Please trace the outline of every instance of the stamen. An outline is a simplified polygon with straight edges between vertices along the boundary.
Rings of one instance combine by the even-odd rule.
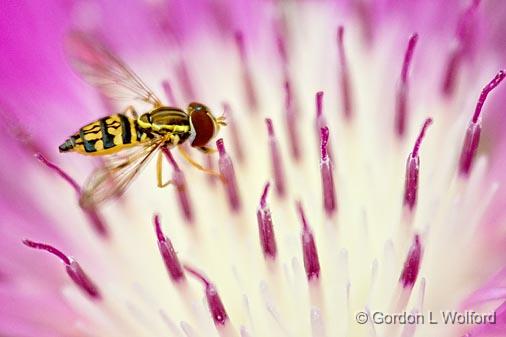
[[[323,115],[323,100],[324,92],[322,91],[318,91],[315,96],[316,113],[315,120],[315,125],[316,133],[319,140],[320,130],[320,129],[326,126],[327,124],[324,116]]]
[[[272,222],[271,211],[267,204],[266,200],[270,185],[270,183],[266,183],[261,197],[259,206],[257,210],[257,217],[259,233],[260,243],[263,249],[264,257],[268,258],[275,259],[277,254],[277,247],[276,242],[275,235]]]
[[[177,101],[174,95],[174,93],[170,84],[168,80],[164,80],[162,83],[162,86],[169,104],[171,106],[178,106]]]
[[[23,244],[31,248],[48,251],[50,253],[58,257],[65,265],[66,271],[69,276],[72,280],[77,286],[94,300],[101,300],[101,295],[98,289],[88,276],[85,273],[77,262],[56,248],[47,244],[35,242],[27,239],[23,240]]]
[[[73,178],[64,171],[58,166],[49,160],[44,156],[40,153],[36,153],[35,156],[39,161],[50,169],[55,172],[69,184],[73,188],[76,193],[79,198],[81,194],[81,188]],[[80,206],[87,218],[99,235],[100,235],[104,238],[108,236],[108,231],[104,221],[100,215],[95,208],[86,207],[86,208]]]
[[[81,189],[78,183],[71,177],[59,167],[55,164],[51,162],[45,157],[40,153],[36,153],[35,156],[39,161],[55,172],[69,184],[75,191],[78,195],[81,193]]]
[[[258,101],[250,66],[248,59],[244,42],[244,34],[240,31],[235,32],[235,41],[239,52],[241,64],[242,77],[243,85],[247,103],[253,112],[257,111],[258,105]]]
[[[361,25],[363,37],[367,46],[370,47],[374,41],[375,26],[374,25],[375,20],[373,4],[372,2],[365,0],[358,0],[353,2],[355,11],[357,12],[357,15]]]
[[[203,283],[205,287],[205,293],[209,309],[213,318],[214,322],[216,326],[222,326],[226,324],[228,320],[228,316],[216,288],[202,273],[187,265],[184,265],[185,270],[191,274]]]
[[[186,221],[190,223],[194,221],[194,216],[192,204],[189,196],[188,189],[184,173],[178,166],[169,149],[162,147],[162,150],[165,156],[171,165],[173,169],[172,182],[176,188],[177,198],[179,203],[180,209]]]
[[[226,152],[224,144],[223,139],[218,139],[216,143],[219,153],[219,159],[218,163],[220,172],[223,178],[224,185],[231,210],[235,212],[239,211],[241,208],[241,202],[236,177],[235,170],[232,161],[230,157]]]
[[[276,44],[279,56],[281,61],[283,72],[286,76],[288,72],[288,55],[286,46],[286,42],[280,29],[278,24],[275,28],[276,32],[275,31],[276,37]]]
[[[421,261],[422,253],[422,248],[419,236],[420,235],[416,234],[412,245],[408,253],[408,255],[405,261],[403,269],[399,279],[399,281],[404,288],[413,288],[418,276]]]
[[[23,150],[30,155],[38,153],[43,154],[46,158],[50,155],[44,150],[39,142],[35,141],[33,135],[25,129],[24,125],[12,112],[14,108],[6,103],[7,102],[0,101],[0,121],[8,132],[14,139],[20,143],[22,151]]]
[[[176,74],[179,84],[181,87],[185,97],[187,101],[193,101],[197,97],[195,91],[193,83],[186,63],[184,60],[180,60],[176,67]]]
[[[338,77],[340,85],[341,93],[342,107],[345,118],[349,120],[352,116],[353,112],[353,105],[351,93],[350,80],[350,76],[348,68],[348,64],[344,46],[344,27],[339,25],[337,32],[338,58],[339,56],[340,69]]]
[[[467,129],[466,134],[461,152],[459,163],[459,172],[461,176],[467,177],[470,173],[479,144],[481,132],[481,112],[486,99],[488,95],[506,76],[505,70],[501,70],[497,74],[483,89],[478,100],[472,120]]]
[[[285,184],[285,178],[284,169],[281,156],[279,149],[279,145],[273,129],[272,121],[270,118],[266,118],[265,121],[267,126],[268,132],[268,142],[270,151],[271,161],[271,167],[275,185],[276,191],[280,196],[284,196],[286,191]]]
[[[409,38],[408,46],[405,53],[404,58],[401,74],[400,83],[397,90],[396,103],[395,126],[396,134],[400,137],[404,136],[405,132],[406,120],[408,112],[408,104],[407,99],[409,86],[408,79],[408,75],[411,62],[418,38],[418,34],[414,34]]]
[[[316,108],[316,115],[317,119],[323,116],[323,98],[324,92],[322,91],[318,91],[315,96]]]
[[[461,14],[457,24],[456,33],[456,44],[452,49],[448,57],[445,74],[443,78],[442,89],[444,96],[449,97],[453,94],[455,88],[457,76],[466,53],[472,43],[472,38],[474,27],[473,28],[474,22],[473,21],[480,2],[480,0],[472,0],[470,5]]]
[[[240,132],[237,125],[239,124],[235,123],[234,115],[230,106],[228,102],[223,103],[224,116],[226,117],[230,132],[231,132],[231,136],[234,152],[236,158],[239,162],[243,162],[244,158],[243,146],[242,141],[242,137],[240,136]]]
[[[483,89],[478,100],[472,120],[473,123],[477,123],[479,118],[480,117],[482,108],[489,93],[496,87],[497,87],[506,76],[505,70],[500,70],[496,75]]]
[[[180,282],[185,280],[185,276],[183,270],[176,253],[173,247],[172,243],[168,237],[163,234],[159,217],[160,216],[156,214],[154,217],[154,221],[158,244],[158,247],[162,256],[168,273],[173,282]]]
[[[294,99],[290,82],[288,79],[285,79],[284,85],[285,93],[285,117],[288,137],[291,153],[294,159],[297,161],[301,159],[301,149],[299,136],[298,131],[298,124],[297,111]]]
[[[329,138],[329,131],[328,127],[324,127],[320,129],[321,149],[321,153],[320,166],[322,186],[323,196],[323,201],[324,207],[326,214],[330,217],[337,209],[337,205],[333,174],[333,166],[328,154],[328,149],[327,149]]]
[[[313,233],[307,222],[300,200],[296,205],[302,224],[302,231],[301,236],[304,264],[305,269],[308,280],[310,281],[313,279],[318,279],[320,274],[320,267],[318,254],[315,242]]]
[[[321,133],[321,129],[327,126],[326,118],[325,117],[323,113],[323,104],[324,92],[320,91],[316,93],[315,98],[316,111],[315,124],[315,131],[318,144],[320,141]],[[332,159],[332,149],[330,143],[326,144],[326,146],[328,149],[328,154]]]
[[[405,183],[404,196],[404,206],[408,207],[409,210],[413,210],[416,204],[418,187],[419,167],[420,160],[418,154],[421,143],[424,137],[426,131],[428,127],[432,124],[432,118],[427,118],[424,123],[424,124],[416,141],[412,151],[408,157],[406,167]]]

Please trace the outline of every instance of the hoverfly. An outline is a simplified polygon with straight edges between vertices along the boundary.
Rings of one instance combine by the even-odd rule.
[[[115,196],[123,194],[127,187],[154,154],[158,152],[157,173],[158,187],[165,187],[171,182],[163,183],[162,178],[162,147],[172,148],[177,146],[184,158],[193,166],[207,173],[219,175],[217,173],[206,169],[194,161],[180,145],[188,141],[191,146],[205,153],[215,152],[207,144],[219,132],[220,126],[226,125],[224,117],[215,117],[207,106],[194,102],[189,104],[186,111],[164,105],[136,74],[103,45],[82,33],[74,33],[69,37],[67,49],[72,66],[86,81],[95,86],[105,95],[111,98],[142,101],[151,105],[151,109],[139,116],[132,106],[127,107],[124,112],[110,115],[92,122],[82,127],[59,146],[59,152],[75,152],[86,155],[96,156],[109,155],[104,166],[95,170],[85,183],[79,203],[84,207],[92,207]]]

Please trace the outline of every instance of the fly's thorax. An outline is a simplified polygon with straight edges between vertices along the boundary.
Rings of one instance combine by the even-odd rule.
[[[164,135],[168,133],[177,134],[187,134],[190,130],[188,115],[180,109],[168,107],[160,107],[144,114],[139,117],[137,121],[140,128],[158,135]]]

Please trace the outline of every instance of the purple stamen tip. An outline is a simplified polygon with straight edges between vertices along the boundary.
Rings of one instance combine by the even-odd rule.
[[[50,253],[56,256],[61,259],[64,264],[69,265],[70,265],[70,259],[62,252],[56,248],[50,245],[42,243],[32,241],[28,239],[23,239],[23,244],[31,248],[48,251]]]
[[[284,169],[277,139],[275,135],[272,121],[270,118],[266,118],[265,121],[267,126],[269,138],[269,145],[271,161],[271,168],[274,180],[276,191],[280,196],[285,196],[285,178]]]
[[[237,46],[240,52],[242,58],[243,57],[245,56],[244,35],[243,32],[239,31],[236,31],[234,34],[234,38]]]
[[[80,197],[81,193],[81,188],[77,182],[69,175],[58,166],[52,162],[48,160],[45,156],[40,153],[36,153],[35,156],[40,162],[55,172],[69,184]],[[93,227],[102,237],[107,237],[108,233],[106,225],[101,217],[94,208],[90,207],[81,207],[86,216]]]
[[[268,131],[268,135],[272,137],[274,137],[274,131],[272,121],[270,118],[266,118],[265,120],[267,127]]]
[[[404,265],[399,281],[404,288],[413,288],[418,276],[422,254],[422,248],[420,240],[419,235],[415,235],[413,243],[409,251],[406,259]]]
[[[185,279],[184,272],[170,239],[163,234],[159,217],[160,216],[156,214],[154,217],[155,230],[157,236],[158,246],[166,267],[168,273],[173,282],[179,282]]]
[[[468,176],[470,172],[479,144],[481,133],[481,123],[480,121],[482,108],[489,93],[496,87],[497,87],[506,76],[505,70],[501,70],[496,75],[483,89],[478,100],[472,120],[467,129],[466,134],[461,152],[459,163],[459,173],[463,176]]]
[[[432,118],[427,118],[425,122],[415,143],[413,150],[408,157],[406,165],[405,185],[404,194],[404,205],[408,207],[411,211],[416,204],[417,198],[418,185],[419,171],[419,166],[420,162],[418,152],[423,138],[428,127],[432,122]]]
[[[283,66],[286,66],[288,62],[288,56],[286,48],[286,44],[284,39],[280,32],[278,32],[276,36],[276,41],[277,49],[281,59]]]
[[[264,256],[270,258],[275,259],[277,252],[277,247],[273,227],[271,213],[270,209],[267,205],[266,200],[270,185],[269,181],[265,186],[260,200],[260,204],[257,213],[257,217],[259,233],[259,237],[261,245],[263,250]]]
[[[179,167],[172,154],[168,148],[162,146],[162,150],[173,169],[172,182],[176,189],[177,197],[181,211],[184,217],[190,224],[193,220],[193,209],[187,187],[186,179],[183,171]]]
[[[490,92],[501,83],[501,82],[506,76],[505,70],[500,70],[496,75],[483,89],[478,100],[472,120],[473,123],[477,123],[479,118],[480,117],[482,108],[487,97]]]
[[[427,128],[431,125],[433,121],[432,118],[427,118],[424,123],[422,128],[416,141],[412,152],[411,155],[413,158],[417,156],[418,156],[419,149],[422,141],[425,135]]]
[[[241,203],[237,181],[234,167],[232,161],[230,157],[226,152],[224,144],[223,139],[219,138],[216,142],[219,154],[219,161],[218,159],[219,170],[225,187],[226,193],[230,207],[234,211],[239,211],[241,207]]]
[[[260,206],[261,208],[265,208],[266,206],[266,201],[270,187],[270,182],[267,182],[264,187],[262,195],[260,201]]]
[[[352,116],[352,101],[350,79],[347,62],[344,43],[344,26],[339,26],[337,30],[337,42],[339,62],[340,65],[339,82],[341,93],[342,107],[345,119],[350,119]]]
[[[170,105],[177,106],[177,102],[175,98],[174,93],[170,84],[169,81],[165,80],[162,82],[162,86],[166,96]]]
[[[396,105],[395,122],[395,126],[396,132],[398,136],[403,136],[405,132],[405,128],[408,111],[408,101],[407,97],[408,93],[408,75],[411,63],[418,38],[418,34],[415,33],[410,37],[407,48],[405,53],[404,58],[401,74],[400,84],[397,90]]]
[[[322,116],[323,114],[323,98],[324,92],[322,91],[318,91],[320,92],[317,92],[315,97],[316,105],[316,114],[317,118]]]
[[[47,244],[36,242],[27,239],[23,240],[23,244],[31,248],[47,251],[56,256],[65,264],[65,268],[68,275],[80,289],[90,296],[93,299],[101,299],[101,295],[98,289],[95,285],[82,269],[78,263],[53,246]]]
[[[185,264],[184,269],[203,283],[205,287],[205,292],[208,305],[210,311],[216,326],[222,326],[226,324],[228,320],[228,315],[226,311],[219,295],[216,288],[202,273],[191,267]]]
[[[341,26],[338,26],[337,34],[338,42],[339,44],[343,43],[344,33],[344,26],[340,25]]]
[[[68,183],[69,183],[74,190],[75,190],[78,195],[81,193],[81,189],[79,185],[79,184],[64,171],[58,166],[52,162],[48,160],[45,156],[40,153],[36,153],[35,156],[41,163],[47,166],[47,167],[55,172]]]
[[[230,125],[229,129],[231,133],[232,142],[235,156],[240,163],[244,160],[243,143],[243,137],[241,137],[240,131],[237,124],[235,123],[234,118],[230,104],[226,102],[222,103],[224,115],[227,119],[229,125]]]
[[[313,234],[306,219],[301,202],[299,200],[296,204],[301,220],[303,226],[301,236],[303,255],[305,269],[308,280],[318,279],[320,274],[320,267],[318,254]]]
[[[332,164],[330,159],[328,155],[328,151],[329,131],[328,127],[324,127],[320,129],[321,151],[320,169],[321,173],[322,187],[323,198],[324,208],[326,212],[329,216],[335,212],[337,208],[337,203],[334,182]]]
[[[216,143],[220,156],[225,156],[226,154],[225,148],[224,146],[224,142],[222,138],[221,138],[217,140]]]
[[[407,79],[409,70],[413,55],[418,39],[418,35],[419,34],[415,33],[409,38],[408,46],[405,53],[402,70],[401,75],[401,81],[406,83]]]
[[[284,84],[285,100],[285,115],[286,125],[289,143],[292,156],[295,160],[299,160],[301,157],[301,153],[300,138],[298,134],[298,127],[297,108],[294,102],[292,90],[290,82],[288,78],[285,78]]]

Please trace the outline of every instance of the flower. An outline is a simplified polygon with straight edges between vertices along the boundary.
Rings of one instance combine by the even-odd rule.
[[[504,99],[504,45],[500,42],[504,4],[449,1],[436,3],[381,1],[329,2],[293,1],[150,1],[134,3],[95,1],[70,3],[2,3],[0,82],[2,168],[1,182],[0,334],[8,336],[401,336],[500,336],[506,334],[504,303],[504,198],[498,187],[504,177],[501,103]],[[120,107],[74,75],[65,58],[64,37],[73,29],[85,30],[107,42],[158,94],[164,93],[168,104],[180,106],[197,99],[226,114],[229,125],[216,140],[217,154],[205,157],[207,166],[220,171],[222,180],[192,169],[177,154],[163,149],[174,183],[166,189],[156,189],[152,164],[132,183],[126,195],[98,208],[80,208],[78,201],[82,183],[98,161],[72,154],[56,154],[56,147],[77,128]],[[495,312],[495,323],[445,324],[440,316],[438,324],[384,324],[373,317],[435,313],[442,311],[475,315]]]

